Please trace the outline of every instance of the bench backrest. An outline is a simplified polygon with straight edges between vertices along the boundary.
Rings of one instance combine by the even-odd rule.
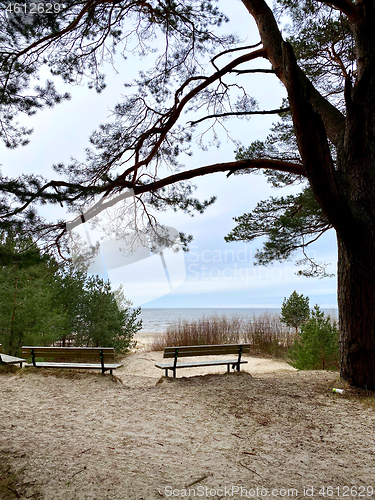
[[[204,356],[211,355],[229,355],[227,354],[237,355],[241,352],[240,354],[249,353],[251,344],[224,344],[222,345],[212,345],[190,346],[186,346],[166,347],[164,351],[164,358],[173,358],[177,355],[179,357]]]
[[[32,350],[35,357],[53,359],[71,359],[100,360],[100,351],[102,351],[104,362],[109,362],[114,360],[114,348],[74,347],[55,347],[23,346],[22,349],[22,355],[26,357],[32,357]]]

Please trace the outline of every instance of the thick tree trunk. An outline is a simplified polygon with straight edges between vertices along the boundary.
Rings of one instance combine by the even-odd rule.
[[[353,386],[371,390],[375,390],[375,246],[372,238],[368,237],[362,242],[350,242],[346,245],[338,236],[338,300],[340,324],[340,345],[341,377]]]
[[[349,212],[336,229],[338,234],[338,296],[340,320],[340,340],[341,376],[354,386],[375,391],[375,56],[374,52],[375,42],[374,22],[375,18],[375,2],[365,1],[356,3],[357,13],[353,27],[357,56],[357,78],[353,85],[347,78],[345,95],[347,112],[343,148],[338,150],[338,171],[341,197],[345,200]]]

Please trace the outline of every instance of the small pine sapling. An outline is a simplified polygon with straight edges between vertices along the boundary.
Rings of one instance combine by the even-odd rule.
[[[339,358],[338,330],[335,322],[332,322],[330,316],[325,317],[324,312],[316,305],[311,312],[311,317],[306,323],[301,326],[301,330],[299,334],[299,338],[295,340],[293,347],[290,349],[289,354],[292,366],[298,369],[334,369],[338,368]]]
[[[285,324],[290,327],[294,327],[297,335],[298,335],[298,330],[301,325],[309,319],[310,312],[309,307],[309,298],[302,295],[304,294],[299,295],[295,290],[288,299],[284,298],[281,310],[281,322]]]

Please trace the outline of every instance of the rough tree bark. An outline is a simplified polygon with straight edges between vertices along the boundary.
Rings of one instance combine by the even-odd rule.
[[[340,352],[341,376],[352,385],[371,390],[375,389],[375,296],[375,260],[374,241],[372,237],[368,237],[366,243],[364,237],[358,238],[357,242],[343,242],[338,236],[338,298],[340,325]]]
[[[338,160],[338,170],[341,182],[341,187],[351,218],[348,220],[342,219],[338,232],[338,295],[340,327],[341,376],[353,385],[364,388],[375,390],[375,49],[375,35],[374,31],[375,7],[372,1],[357,2],[351,21],[356,46],[357,68],[357,77],[354,87],[348,80],[346,91],[346,103],[347,113],[344,139]]]

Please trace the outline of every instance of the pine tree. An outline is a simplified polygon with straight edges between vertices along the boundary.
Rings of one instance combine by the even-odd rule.
[[[130,348],[135,347],[134,334],[142,328],[142,322],[137,318],[140,313],[140,308],[131,310],[131,302],[126,300],[121,291],[113,292],[109,281],[105,281],[96,275],[86,277],[84,284],[84,289],[80,299],[80,306],[74,334],[74,344],[78,346],[114,347],[116,352],[126,353]]]
[[[8,237],[4,243],[7,253],[13,252],[15,259],[15,263],[10,263],[6,266],[2,266],[0,276],[0,287],[1,291],[0,298],[0,341],[8,354],[18,356],[20,355],[22,345],[50,345],[60,337],[60,329],[64,320],[64,311],[57,298],[57,286],[55,278],[56,264],[53,260],[42,256],[36,245],[29,241],[20,241],[16,238]],[[30,258],[22,263],[17,262],[18,250],[26,247]]]
[[[61,324],[59,340],[62,346],[65,346],[74,340],[74,334],[80,330],[82,311],[87,300],[85,286],[87,276],[84,272],[74,269],[72,265],[68,264],[59,269],[56,275],[58,296],[58,300],[62,307],[64,314],[64,319]]]
[[[287,325],[287,326],[294,327],[297,335],[298,329],[302,324],[308,320],[310,312],[309,307],[309,298],[302,295],[304,294],[298,295],[295,290],[288,299],[284,298],[281,310],[281,322]]]

